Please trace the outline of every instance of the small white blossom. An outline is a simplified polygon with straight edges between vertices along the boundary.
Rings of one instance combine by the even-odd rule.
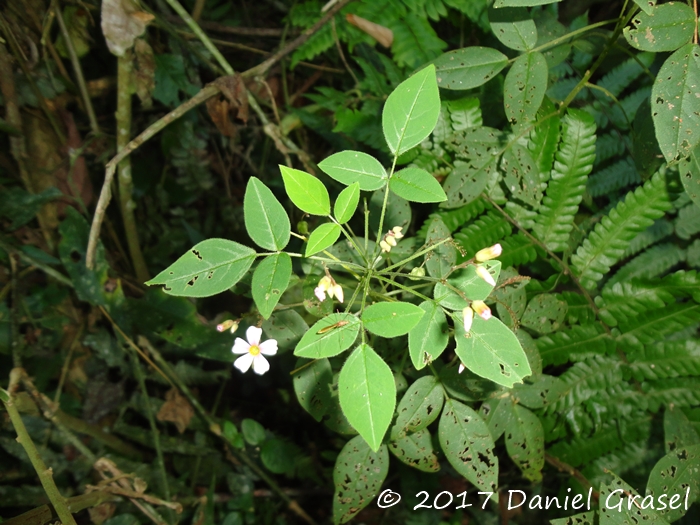
[[[477,275],[490,285],[495,287],[496,283],[493,277],[490,273],[485,267],[481,266],[476,266],[476,271]]]
[[[233,354],[243,354],[234,362],[234,366],[244,373],[252,366],[255,373],[261,375],[268,371],[270,366],[264,356],[274,356],[277,352],[278,348],[276,340],[270,339],[261,343],[262,329],[251,325],[246,332],[246,337],[247,341],[240,338],[236,338],[232,350]]]
[[[464,371],[465,367],[461,362],[459,366],[458,373],[460,374]]]
[[[490,309],[484,302],[479,300],[476,300],[471,303],[471,308],[484,320],[489,320],[492,314]]]
[[[327,291],[329,298],[337,298],[341,304],[344,300],[344,294],[341,285],[337,284],[326,269],[327,275],[321,278],[317,286],[314,290],[314,293],[319,300],[320,301],[325,301]]]
[[[474,310],[468,306],[463,309],[463,324],[465,332],[470,332],[474,316]]]
[[[231,333],[235,333],[239,325],[239,321],[230,320],[226,320],[216,326],[217,331],[222,332],[223,332],[229,329]]]
[[[496,244],[490,247],[485,248],[476,253],[475,258],[476,262],[484,262],[499,256],[502,254],[502,247],[500,244]]]

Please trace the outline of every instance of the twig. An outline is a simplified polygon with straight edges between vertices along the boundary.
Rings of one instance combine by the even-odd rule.
[[[587,489],[591,489],[592,485],[580,471],[555,457],[545,452],[545,461],[561,472],[565,472],[578,481]],[[597,491],[593,489],[592,494],[593,499],[597,502],[601,494]]]
[[[147,281],[149,276],[145,261],[139,244],[138,231],[134,214],[133,187],[130,157],[125,157],[117,166],[121,213],[128,247],[136,277],[141,282]],[[132,55],[129,49],[124,56],[118,57],[118,83],[116,121],[117,127],[117,153],[126,148],[129,143],[131,135],[132,109]]]
[[[96,115],[89,96],[86,85],[82,69],[70,35],[66,26],[60,7],[59,0],[54,0],[53,10],[57,21],[73,67],[76,79],[90,123],[91,130],[96,135],[100,135],[100,130]]]
[[[10,277],[10,283],[12,295],[12,300],[10,314],[10,333],[11,349],[13,364],[14,368],[22,366],[20,340],[18,320],[19,296],[17,284],[17,263],[13,255],[9,254],[11,274]]]
[[[359,86],[359,80],[351,68],[346,59],[338,36],[335,22],[335,18],[333,18],[331,23],[334,40],[341,59],[347,70],[355,81],[355,86]]]
[[[16,249],[2,240],[0,238],[0,248],[9,253],[15,255],[21,259],[26,263],[39,269],[62,284],[73,288],[73,284],[71,280],[56,270],[40,262],[32,257],[21,251]]]
[[[221,33],[225,33],[244,36],[279,37],[283,34],[284,30],[276,28],[262,28],[240,27],[233,27],[214,22],[196,20],[200,27],[206,30]],[[183,24],[184,22],[178,17],[170,15],[166,15],[165,18],[172,23],[177,24]]]
[[[196,21],[198,21],[200,17],[204,7],[206,0],[196,0],[195,4],[192,11],[192,18]]]
[[[9,393],[16,391],[20,377],[20,369],[14,368],[10,374],[10,385],[7,391],[0,389],[0,397],[4,404],[17,435],[17,440],[24,449],[40,480],[46,494],[63,524],[64,525],[77,525],[64,497],[60,493],[53,479],[53,472],[51,468],[47,468],[30,436],[14,403],[13,396]]]
[[[290,42],[271,57],[257,66],[243,73],[244,76],[253,76],[264,75],[270,68],[284,57],[299,47],[303,44],[335,15],[340,10],[353,0],[340,0],[331,8],[312,26],[306,30],[295,39]]]
[[[3,525],[41,525],[58,520],[59,517],[51,505],[44,505],[2,522]],[[118,497],[106,491],[100,490],[66,499],[66,503],[72,513],[77,513],[85,509],[99,505],[105,502],[118,501]]]

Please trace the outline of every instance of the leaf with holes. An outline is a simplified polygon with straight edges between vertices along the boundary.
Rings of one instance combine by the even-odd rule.
[[[637,4],[640,8],[645,14],[650,15],[654,12],[657,0],[633,0],[635,4]]]
[[[427,429],[423,429],[414,433],[402,436],[390,442],[388,446],[389,450],[400,460],[407,465],[424,472],[436,472],[440,470],[440,466],[439,461],[433,449],[431,434]]]
[[[299,359],[296,365],[296,372],[293,378],[293,386],[299,403],[316,421],[320,422],[322,418],[327,412],[332,405],[331,398],[331,386],[333,382],[333,373],[328,359],[322,358],[310,362]]]
[[[433,61],[436,69],[438,85],[443,88],[455,90],[465,90],[480,86],[494,77],[508,64],[508,59],[503,53],[492,48],[471,46],[445,53]]]
[[[491,8],[488,11],[488,16],[493,34],[507,47],[520,51],[528,51],[535,47],[538,38],[537,29],[534,21],[530,16],[527,9],[520,7],[502,8],[501,9]]]
[[[205,297],[217,294],[230,288],[238,282],[249,269],[255,258],[255,251],[247,247],[232,241],[214,238],[200,242],[170,266],[145,284],[150,285],[162,284],[166,293],[177,296],[200,297]]]
[[[454,310],[461,310],[468,305],[468,301],[479,300],[484,300],[493,292],[494,287],[477,274],[475,265],[470,265],[465,268],[458,270],[451,275],[446,284],[439,282],[435,285],[434,292],[434,298],[442,306]],[[481,264],[480,266],[484,267],[496,282],[499,278],[501,267],[501,262],[492,260]]]
[[[333,521],[335,525],[345,523],[351,519],[365,507],[370,504],[378,493],[388,473],[389,461],[389,456],[386,446],[380,447],[378,451],[374,452],[369,448],[361,436],[356,436],[345,444],[337,457],[333,473],[335,492],[333,500]]]
[[[305,172],[280,165],[280,169],[287,194],[292,202],[300,209],[305,212],[314,215],[326,216],[330,214],[330,201],[328,192],[322,182],[315,177]]]
[[[271,251],[279,251],[285,248],[289,242],[291,229],[289,219],[283,206],[265,184],[255,177],[251,177],[247,186],[244,198],[244,215],[246,229],[251,239],[261,247]]]
[[[568,306],[566,302],[561,300],[552,294],[541,294],[536,296],[529,302],[521,320],[522,325],[535,331],[541,334],[547,334],[559,330],[562,326],[567,312]]]
[[[479,414],[469,407],[457,401],[447,398],[439,423],[439,440],[446,457],[455,470],[482,491],[495,492],[494,497],[497,502],[498,458],[494,453],[494,444],[487,426]]]
[[[666,454],[681,448],[686,447],[700,445],[700,436],[683,411],[678,407],[668,406],[664,413],[664,428],[665,444]]]
[[[425,266],[428,274],[433,277],[442,278],[447,276],[456,262],[457,254],[455,247],[449,242],[444,242],[439,246],[425,255]],[[433,217],[429,225],[426,237],[426,243],[428,246],[444,240],[450,237],[450,231],[440,217]]]
[[[382,126],[387,143],[392,153],[397,156],[419,144],[431,134],[438,120],[440,109],[440,100],[434,65],[429,65],[399,85],[388,97],[382,113]]]
[[[439,182],[430,174],[421,168],[409,167],[398,172],[390,179],[389,186],[392,191],[401,197],[411,202],[426,203],[441,202],[446,200],[447,198]]]
[[[534,6],[545,5],[559,2],[562,0],[496,0],[494,4],[494,8],[513,7],[529,7]]]
[[[682,160],[679,164],[679,169],[680,177],[686,192],[697,205],[700,206],[700,146],[694,148],[687,158]]]
[[[377,451],[391,422],[396,404],[396,386],[393,374],[390,368],[372,348],[365,344],[361,344],[353,351],[341,370],[338,381],[338,394],[341,408],[350,424],[356,429],[369,445],[372,450]]]
[[[438,417],[444,401],[444,393],[442,385],[431,374],[420,378],[413,383],[406,392],[398,405],[396,422],[391,431],[392,439],[397,439],[409,433],[423,430]]]
[[[318,165],[321,170],[332,178],[348,186],[356,182],[359,184],[361,190],[366,191],[374,191],[380,189],[386,184],[388,176],[384,168],[379,161],[370,155],[362,152],[348,150],[334,154],[324,160]]]
[[[339,224],[346,224],[353,216],[358,206],[360,194],[360,186],[358,182],[354,182],[346,188],[340,192],[334,205],[334,215]]]
[[[642,498],[637,491],[613,473],[608,471],[613,478],[611,484],[601,483],[600,488],[600,500],[605,502],[599,512],[600,525],[623,525],[645,523],[657,525],[669,525],[668,521],[663,518],[652,508],[647,505],[635,504],[631,502],[641,502]],[[664,503],[668,504],[668,500]]]
[[[504,105],[506,115],[514,131],[518,131],[533,122],[542,103],[547,89],[548,73],[548,67],[544,55],[538,52],[533,52],[522,55],[516,59],[505,78],[504,87]]]
[[[673,2],[661,5],[654,9],[653,14],[639,13],[631,20],[632,27],[624,27],[624,35],[630,45],[640,50],[656,52],[673,51],[690,42],[693,37],[696,16],[692,7],[680,2]]]
[[[334,223],[325,223],[316,228],[309,237],[305,252],[305,257],[309,257],[330,247],[337,241],[341,233],[341,229],[339,225]]]
[[[292,268],[291,257],[285,253],[279,253],[268,256],[260,263],[253,273],[251,289],[254,301],[259,311],[263,318],[268,319],[287,287],[291,276]]]
[[[693,503],[700,495],[700,444],[676,448],[658,461],[650,473],[647,485],[647,495],[651,495],[658,499],[661,494],[671,498],[675,495],[680,495],[680,500]],[[658,513],[671,522],[678,520],[685,515],[686,509],[683,504],[674,509],[669,503],[669,508],[663,510],[659,509]]]
[[[361,324],[358,318],[348,313],[337,313],[328,315],[314,324],[303,336],[295,348],[294,355],[301,357],[314,358],[331,357],[339,354],[348,349],[355,341],[359,332]]]
[[[652,115],[659,145],[667,162],[688,157],[700,142],[700,99],[697,95],[700,84],[700,46],[693,44],[687,44],[668,57],[661,67],[652,88]]]
[[[520,343],[512,331],[496,318],[492,318],[486,321],[479,316],[475,316],[470,332],[465,333],[462,322],[455,322],[455,328],[456,354],[467,368],[479,376],[484,377],[509,388],[531,374],[530,365]]]
[[[404,302],[380,302],[369,306],[365,309],[362,315],[362,322],[367,330],[377,335],[388,338],[400,336],[406,334],[417,325],[425,313],[421,308],[413,304]]]
[[[449,340],[448,333],[449,329],[444,312],[434,301],[426,301],[418,305],[425,313],[418,323],[408,334],[408,345],[411,359],[416,370],[420,370],[440,356],[445,349]]]
[[[509,456],[522,472],[525,478],[536,483],[542,480],[542,469],[544,465],[544,455],[545,451],[543,427],[538,417],[528,409],[516,404],[510,404],[512,415],[505,433],[506,448]]]
[[[542,199],[543,194],[540,184],[540,175],[539,170],[529,150],[525,147],[515,143],[513,146],[504,152],[501,162],[501,168],[504,178],[504,183],[515,199],[519,199],[536,208]]]

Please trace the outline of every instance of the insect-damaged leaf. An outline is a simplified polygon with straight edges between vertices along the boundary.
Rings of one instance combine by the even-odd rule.
[[[405,434],[422,430],[432,423],[438,416],[442,407],[444,397],[443,388],[431,374],[420,378],[413,383],[406,392],[398,405],[396,422],[392,430],[392,439],[397,439]]]
[[[269,318],[289,283],[292,270],[292,264],[290,256],[286,253],[277,253],[269,256],[262,261],[255,270],[253,274],[251,288],[254,301],[260,313],[265,319]]]
[[[361,324],[358,318],[351,314],[338,313],[329,315],[315,323],[304,335],[296,347],[294,355],[301,357],[314,358],[331,357],[339,354],[348,349],[354,342],[357,337]]]
[[[294,375],[293,383],[295,392],[300,405],[317,421],[321,421],[322,417],[326,414],[331,405],[331,385],[333,381],[333,373],[328,359],[324,358],[309,362],[301,359],[297,361],[296,367],[298,370]]]
[[[419,470],[426,472],[437,472],[440,468],[438,459],[434,452],[430,433],[426,428],[417,432],[402,436],[389,443],[389,450],[404,463]]]
[[[205,297],[214,295],[230,288],[240,280],[253,263],[255,256],[255,251],[234,241],[213,238],[200,242],[182,256],[178,260],[145,284],[150,285],[163,284],[165,292],[172,295],[195,297]]]

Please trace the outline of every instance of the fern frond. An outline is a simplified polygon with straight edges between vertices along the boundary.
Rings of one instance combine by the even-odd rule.
[[[617,97],[639,77],[644,72],[645,68],[649,68],[654,60],[655,54],[649,52],[637,53],[634,58],[630,58],[606,74],[602,79],[597,82],[597,85],[605,89]],[[606,97],[601,92],[600,97]]]
[[[594,166],[604,162],[614,157],[623,155],[625,151],[625,137],[620,136],[620,134],[615,132],[609,132],[611,133],[602,134],[598,136],[596,144],[596,158],[594,164]]]
[[[452,128],[455,131],[463,131],[470,128],[483,126],[482,114],[479,99],[475,97],[467,97],[454,100],[448,100],[443,103],[448,111]]]
[[[615,341],[598,323],[580,326],[575,326],[568,330],[563,329],[549,335],[541,337],[536,341],[544,366],[561,364],[570,361],[579,361],[597,355],[604,355],[612,353],[615,348]]]
[[[670,304],[663,308],[650,311],[620,323],[621,334],[618,338],[619,342],[637,349],[644,345],[648,345],[662,340],[666,337],[687,328],[692,327],[700,323],[700,305],[692,302]]]
[[[622,257],[625,258],[640,252],[644,249],[672,234],[674,229],[672,224],[668,221],[664,219],[659,219],[646,230],[638,234],[634,237],[625,251]]]
[[[604,471],[612,471],[619,475],[622,475],[658,458],[658,452],[649,447],[647,440],[645,439],[635,442],[629,443],[625,443],[621,449],[617,449],[594,460],[580,470],[581,472],[590,483],[595,487],[599,486],[601,482],[607,482],[610,476]]]
[[[591,306],[585,297],[578,293],[564,291],[561,295],[567,303],[568,307],[566,316],[566,320],[569,325],[573,325],[577,324],[584,325],[594,323],[596,315]]]
[[[666,272],[685,259],[685,250],[671,243],[661,243],[650,248],[633,259],[620,269],[615,274],[606,284],[606,286],[611,286],[617,283],[634,278],[643,278],[650,279],[658,276]]]
[[[624,380],[622,368],[619,361],[598,355],[585,361],[577,362],[560,376],[563,383],[562,387],[552,394],[552,402],[546,407],[546,411],[564,411],[597,395],[601,390],[605,390]]]
[[[491,205],[483,199],[476,199],[468,204],[459,208],[448,210],[440,210],[430,214],[416,233],[416,237],[421,240],[425,239],[430,224],[435,216],[440,217],[442,221],[451,233],[469,221],[481,214],[487,209],[491,209]]]
[[[661,309],[675,300],[673,295],[666,290],[647,286],[636,280],[631,282],[627,281],[605,288],[602,293],[602,300],[597,299],[601,319],[610,326],[616,326],[621,322],[626,322],[640,314],[652,310]]]
[[[652,225],[654,220],[660,218],[672,206],[666,186],[665,171],[658,171],[649,181],[635,191],[628,193],[624,200],[599,222],[571,259],[573,265],[580,278],[582,286],[593,289],[597,283],[622,256],[629,243],[635,235]]]
[[[619,129],[627,131],[630,127],[642,102],[650,97],[651,87],[642,87],[621,100],[619,104],[614,104],[610,109],[608,116],[612,124]]]
[[[431,61],[442,53],[448,44],[439,38],[427,20],[413,13],[409,13],[402,19],[394,19],[389,21],[387,25],[393,32],[394,38],[391,50],[397,65],[414,68]]]
[[[541,182],[548,182],[553,165],[555,155],[560,138],[560,119],[558,116],[550,117],[545,120],[538,121],[536,125],[529,135],[527,147],[530,152],[535,163],[539,170]],[[546,99],[538,114],[539,119],[554,110],[554,105]]]
[[[675,222],[675,230],[677,235],[682,239],[689,239],[696,233],[700,232],[700,206],[694,203],[691,203],[679,210],[677,218]]]
[[[500,241],[503,251],[502,255],[499,258],[503,268],[525,264],[535,261],[538,257],[537,248],[530,239],[521,233],[509,236]]]
[[[674,405],[678,407],[690,407],[700,405],[700,378],[696,377],[679,377],[677,378],[656,380],[647,382],[643,386],[651,402],[666,405]]]
[[[490,25],[487,14],[487,0],[471,0],[466,2],[463,0],[444,0],[446,5],[459,11],[475,24],[479,25],[483,31],[488,32],[490,31]]]
[[[609,194],[617,190],[631,185],[640,183],[641,179],[638,173],[635,165],[632,159],[629,157],[618,161],[596,172],[589,177],[587,183],[587,191],[592,197],[596,197]]]
[[[504,206],[505,210],[504,211],[522,227],[527,230],[531,230],[538,215],[536,211],[531,210],[512,201],[507,201]]]
[[[672,378],[683,376],[700,376],[700,343],[696,340],[688,340],[684,341],[668,341],[645,347],[629,355],[629,368],[634,378],[639,381]]]
[[[477,251],[485,247],[493,245],[511,233],[512,225],[496,210],[491,210],[471,224],[453,235],[454,240],[460,244],[466,252],[468,257],[472,257]]]
[[[652,417],[640,411],[631,421],[626,421],[624,426],[613,423],[606,424],[592,436],[576,438],[570,441],[560,441],[551,446],[548,453],[575,467],[592,462],[595,459],[625,446],[625,443],[632,441],[636,442],[645,441],[650,437]]]
[[[591,170],[595,156],[595,126],[591,117],[583,111],[570,109],[568,113],[562,120],[562,138],[559,149],[556,153],[554,167],[540,211],[540,216],[534,228],[536,235],[551,251],[564,251],[567,246],[570,232],[573,228],[574,219],[585,190],[586,179]]]
[[[696,239],[687,249],[687,261],[688,265],[696,268],[700,268],[700,239]]]

